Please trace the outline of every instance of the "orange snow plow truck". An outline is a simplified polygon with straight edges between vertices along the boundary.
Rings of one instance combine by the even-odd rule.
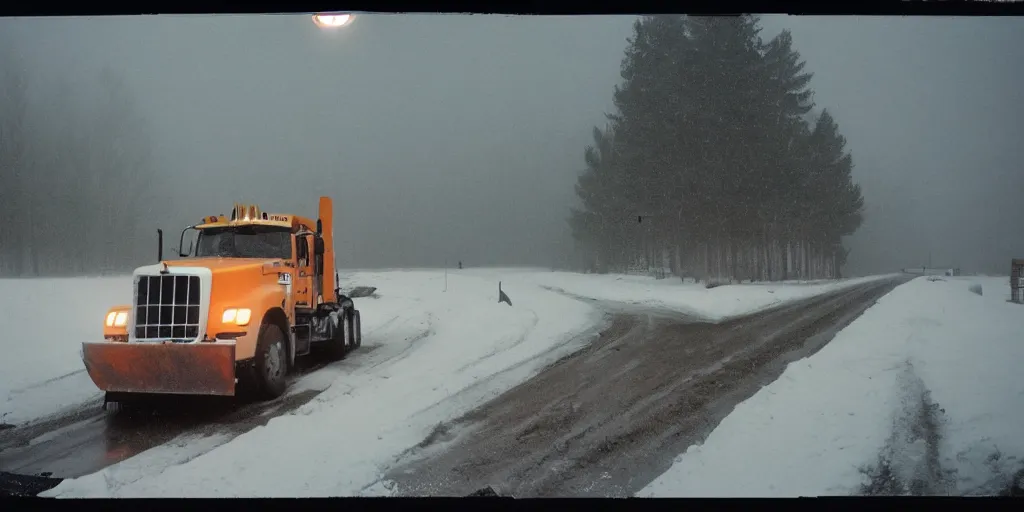
[[[317,220],[294,215],[264,213],[255,205],[236,204],[230,216],[210,216],[180,232],[178,260],[163,260],[163,232],[158,230],[158,264],[137,268],[133,274],[133,303],[111,308],[104,319],[104,341],[83,342],[82,358],[90,378],[106,395],[106,402],[122,402],[134,397],[157,394],[198,395],[233,395],[245,388],[258,398],[269,399],[282,395],[286,387],[286,378],[296,359],[316,350],[336,361],[361,344],[360,314],[349,297],[341,295],[335,265],[331,198],[321,196]],[[184,251],[187,233],[191,241]]]

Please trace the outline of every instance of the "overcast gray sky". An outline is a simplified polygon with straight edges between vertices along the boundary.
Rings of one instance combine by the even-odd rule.
[[[849,271],[871,273],[928,263],[929,251],[934,265],[953,265],[1008,274],[1010,258],[1024,256],[1024,233],[1019,220],[1024,214],[1024,146],[1020,142],[1024,133],[1024,19],[1011,17],[819,17],[773,16],[764,18],[765,33],[790,28],[795,43],[814,75],[815,102],[835,113],[855,160],[854,179],[863,186],[866,205],[866,222],[852,239]]]
[[[320,193],[335,196],[340,266],[436,265],[461,259],[468,264],[548,264],[571,244],[565,220],[592,126],[605,123],[633,16],[535,17],[414,15],[363,16],[342,32],[317,31],[307,16],[244,16],[222,15],[0,20],[0,29],[16,40],[36,72],[37,96],[44,98],[59,77],[89,88],[105,65],[122,75],[151,126],[156,162],[177,215],[153,223],[174,232],[205,214],[227,213],[233,200],[258,201],[268,210],[313,214]],[[867,221],[852,241],[851,273],[880,272],[928,262],[1005,272],[1011,257],[1024,257],[1024,177],[1021,139],[1024,20],[1013,18],[802,17],[766,16],[762,21],[766,37],[788,27],[814,78],[817,105],[833,111],[855,157],[855,178],[865,189]]]

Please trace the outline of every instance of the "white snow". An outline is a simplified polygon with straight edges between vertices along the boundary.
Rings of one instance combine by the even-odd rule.
[[[717,320],[802,298],[865,280],[809,284],[723,286],[709,291],[698,285],[634,276],[596,276],[528,269],[468,269],[447,271],[435,270],[359,272],[348,274],[342,286],[375,285],[379,297],[356,299],[363,318],[364,347],[344,360],[303,377],[289,388],[289,395],[311,388],[324,392],[295,411],[236,437],[181,438],[90,475],[66,481],[45,495],[66,497],[127,496],[327,496],[387,493],[388,483],[379,481],[380,475],[407,449],[423,440],[437,424],[460,415],[526,379],[550,363],[586,344],[602,324],[602,312],[588,301],[580,301],[551,290],[562,290],[579,296],[667,308]],[[14,315],[1,319],[10,335],[2,344],[17,357],[3,358],[6,423],[22,423],[100,395],[80,366],[79,342],[102,336],[102,317],[109,306],[130,302],[130,277],[94,279],[0,280],[0,296],[32,299],[12,302]],[[60,304],[74,312],[61,322],[24,322],[45,304]],[[499,279],[515,307],[497,303]]]
[[[1023,464],[1024,440],[1020,433],[1024,423],[1024,384],[1019,365],[1024,359],[1024,306],[1008,303],[1008,278],[947,277],[933,282],[921,277],[895,289],[837,335],[835,339],[814,356],[790,364],[781,377],[735,408],[700,445],[691,446],[667,471],[637,495],[644,496],[807,496],[857,493],[868,480],[865,469],[878,465],[879,454],[889,453],[895,474],[906,476],[925,467],[923,442],[910,435],[905,423],[920,406],[921,391],[927,391],[939,408],[939,460],[942,471],[953,474],[951,486],[934,486],[931,493],[997,493]],[[985,294],[979,297],[968,290],[971,283],[981,283]]]

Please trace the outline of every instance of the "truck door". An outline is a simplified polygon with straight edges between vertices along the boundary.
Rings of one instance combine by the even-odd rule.
[[[312,282],[313,296],[313,300],[317,305],[322,301],[324,266],[324,241],[322,237],[318,235],[313,238],[314,245],[313,248],[313,277]]]
[[[292,286],[295,304],[298,307],[311,307],[311,288],[312,274],[310,245],[308,236],[296,237],[296,261],[297,265],[296,274],[297,276]]]

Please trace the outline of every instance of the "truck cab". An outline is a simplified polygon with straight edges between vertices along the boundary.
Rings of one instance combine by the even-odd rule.
[[[273,398],[284,392],[286,375],[297,359],[317,350],[334,361],[361,345],[361,319],[351,299],[340,294],[334,259],[331,198],[321,197],[317,219],[262,212],[257,205],[235,204],[230,216],[205,216],[200,223],[182,229],[177,260],[163,260],[162,233],[159,240],[160,262],[139,268],[134,271],[132,304],[112,308],[105,317],[104,341],[83,343],[83,360],[95,384],[110,395],[159,393],[235,395],[236,383],[251,388],[263,397]]]

